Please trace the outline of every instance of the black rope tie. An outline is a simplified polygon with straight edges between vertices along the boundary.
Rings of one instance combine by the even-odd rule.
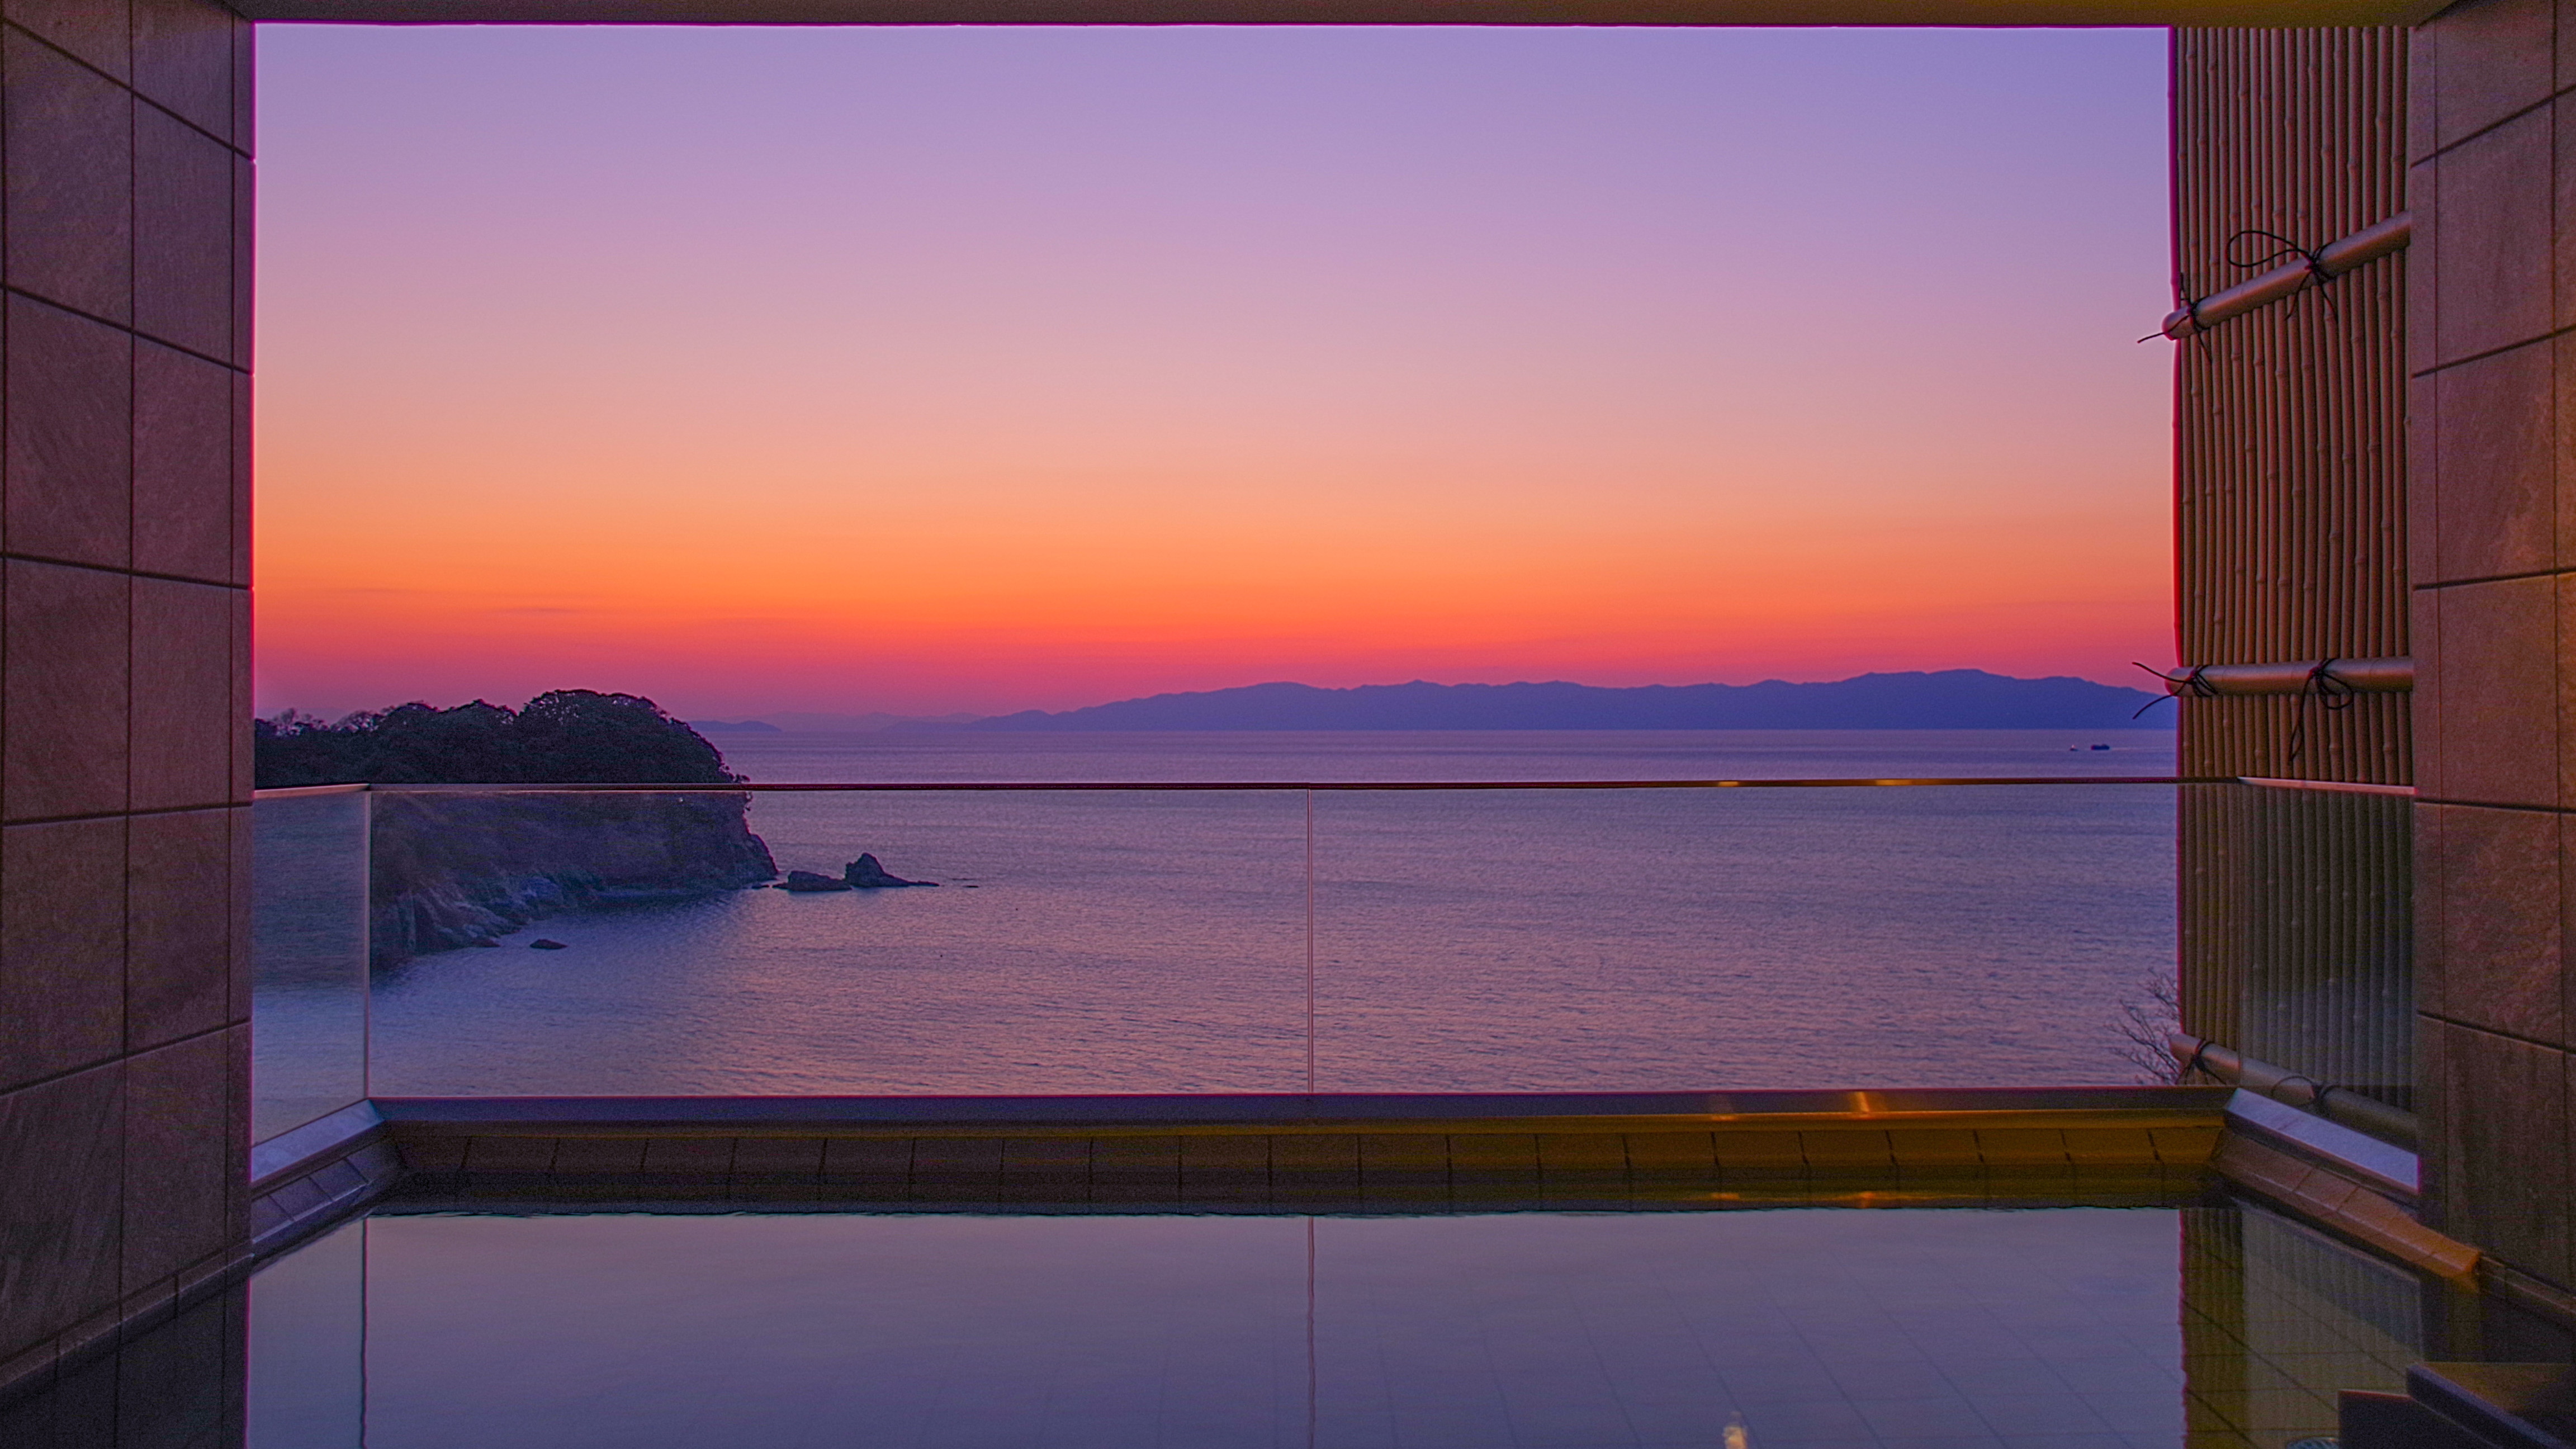
[[[2232,234],[2221,247],[2221,256],[2226,265],[2242,270],[2265,271],[2290,258],[2302,263],[2311,280],[2310,286],[2291,295],[2285,316],[2295,316],[2299,297],[2309,291],[2319,291],[2330,319],[2338,315],[2333,294],[2322,290],[2339,275],[2328,271],[2322,262],[2326,247],[2310,249],[2281,234],[2260,228],[2247,228]],[[2192,330],[2189,335],[2206,345],[2208,326],[2201,320],[2200,309],[2208,297],[2194,294],[2187,272],[2175,277],[2178,309],[2187,315]],[[2272,249],[2248,260],[2237,257],[2238,250],[2248,241],[2271,242]],[[2161,328],[2158,332],[2138,340],[2143,343],[2170,336]]]
[[[2337,660],[2330,657],[2322,660],[2307,673],[2296,701],[2288,753],[2288,761],[2295,762],[2301,757],[2310,700],[2320,701],[2325,711],[2332,712],[2352,708],[2357,693],[2351,684],[2332,674],[2331,667]]]
[[[2210,294],[2199,293],[2191,284],[2187,273],[2178,273],[2176,281],[2179,301],[2192,327],[2191,337],[2205,357],[2211,345],[2209,341],[2209,324],[2203,323],[2200,310]]]
[[[2320,1084],[2313,1078],[2302,1074],[2288,1074],[2272,1085],[2275,1092],[2294,1082],[2303,1083],[2311,1090],[2310,1106],[2313,1108],[2321,1105],[2325,1093],[2332,1089]]]
[[[2218,691],[2203,675],[2206,665],[2195,665],[2180,679],[2138,661],[2133,661],[2134,665],[2156,677],[2167,688],[2165,693],[2150,700],[2133,713],[2132,719],[2139,718],[2155,705],[2188,693],[2196,698],[2214,697]]]
[[[2196,342],[2205,349],[2208,345],[2207,332],[2199,317],[2199,309],[2204,298],[2195,296],[2188,273],[2178,271],[2173,278],[2177,309],[2185,312],[2192,329],[2186,339]],[[2176,340],[2161,326],[2158,331],[2137,339],[2140,344],[2161,340]]]
[[[2257,228],[2249,228],[2232,235],[2222,248],[2222,255],[2229,265],[2248,270],[2268,270],[2278,263],[2294,258],[2303,264],[2311,279],[2311,286],[2303,291],[2321,290],[2336,277],[2325,269],[2322,260],[2325,248],[2308,249],[2280,234]],[[2275,243],[2274,248],[2251,260],[2238,260],[2235,254],[2240,244],[2252,239]],[[2330,319],[2336,315],[2333,294],[2324,291],[2321,295]],[[2293,293],[2284,316],[2295,316],[2300,293]]]
[[[2297,257],[2321,283],[2333,278],[2323,270],[2321,259],[2323,248],[2311,250],[2280,234],[2259,228],[2249,228],[2235,232],[2222,247],[2222,256],[2228,265],[2245,270],[2267,270],[2285,258]],[[2275,243],[2274,248],[2252,259],[2239,259],[2235,254],[2241,244],[2249,239],[2258,239]]]
[[[2175,1079],[2178,1084],[2187,1078],[2195,1071],[2203,1069],[2205,1056],[2215,1043],[2207,1038],[2198,1038],[2196,1047],[2177,1073]]]

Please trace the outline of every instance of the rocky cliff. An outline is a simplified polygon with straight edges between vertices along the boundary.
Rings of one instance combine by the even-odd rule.
[[[372,794],[372,951],[378,966],[398,963],[417,955],[475,945],[562,911],[611,904],[690,899],[766,883],[778,875],[766,844],[747,827],[748,796],[736,793],[557,792],[475,793],[393,789]]]

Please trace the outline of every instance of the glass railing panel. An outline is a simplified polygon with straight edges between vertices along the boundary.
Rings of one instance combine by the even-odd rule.
[[[1306,1090],[1311,947],[1315,1087],[1326,1092],[2125,1084],[2159,1076],[2163,1035],[2178,1026],[2262,1060],[2404,1106],[2411,1074],[2410,801],[2386,794],[2092,781],[2066,783],[1632,788],[976,787],[658,791],[399,789],[264,793],[260,804],[258,1125],[267,1137],[367,1091],[368,1006],[356,984],[373,917],[374,1091],[380,1095],[1202,1092]],[[766,888],[776,870],[839,877],[865,852],[886,872],[944,884],[804,893]]]
[[[380,1095],[979,1094],[1290,1091],[1304,1086],[1304,815],[1300,791],[485,791],[385,789],[376,793],[375,1091]],[[766,887],[770,866],[839,880],[864,852],[889,874],[939,885],[801,892]]]
[[[257,792],[253,806],[252,995],[252,1140],[263,1141],[356,1102],[367,1095],[369,796],[362,786]]]
[[[2174,787],[2091,784],[1870,787],[1319,791],[1315,794],[1319,1085],[1327,1091],[1651,1090],[2128,1083],[2145,1079],[2136,1046],[2117,1029],[2128,1007],[2170,990],[2174,958]]]
[[[2179,814],[2182,1013],[2187,1030],[2265,1063],[2402,1108],[2411,1108],[2413,1074],[2413,800],[2391,791],[2230,784],[2183,786]]]

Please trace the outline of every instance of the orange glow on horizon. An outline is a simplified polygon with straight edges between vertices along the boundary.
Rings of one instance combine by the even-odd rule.
[[[2163,307],[2153,38],[1540,34],[602,33],[328,32],[282,27],[264,59],[258,706],[322,712],[578,687],[633,690],[700,719],[782,711],[999,712],[1262,682],[1731,682],[1961,667],[2132,682],[2129,659],[2171,659],[2165,354],[2129,342]],[[1852,85],[1922,87],[1907,134],[1797,123],[1840,66]],[[595,136],[508,79],[577,53],[603,125]],[[735,89],[654,131],[676,74],[707,85],[706,53],[740,57]],[[1957,237],[1897,258],[1849,245],[1939,208]],[[2044,43],[2141,89],[2095,118],[2101,84],[2033,61]],[[1997,317],[1974,269],[2009,264],[2039,308]],[[1735,144],[1750,116],[1813,149],[1773,159]]]

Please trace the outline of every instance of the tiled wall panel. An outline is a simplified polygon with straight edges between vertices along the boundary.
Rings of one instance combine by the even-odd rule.
[[[243,1235],[248,997],[242,961],[246,834],[249,115],[250,26],[204,0],[0,0],[0,1381],[46,1371],[57,1354],[189,1290],[235,1258]]]
[[[2576,1281],[2569,1216],[2575,980],[2568,969],[2575,810],[2576,635],[2566,627],[2576,596],[2576,413],[2561,405],[2576,377],[2576,163],[2576,37],[2547,0],[2470,0],[2420,28],[2413,49],[2410,192],[2418,226],[2406,333],[2417,427],[2411,608],[2417,661],[2419,1088],[2425,1113],[2427,1218],[2521,1271],[2564,1287]]]

